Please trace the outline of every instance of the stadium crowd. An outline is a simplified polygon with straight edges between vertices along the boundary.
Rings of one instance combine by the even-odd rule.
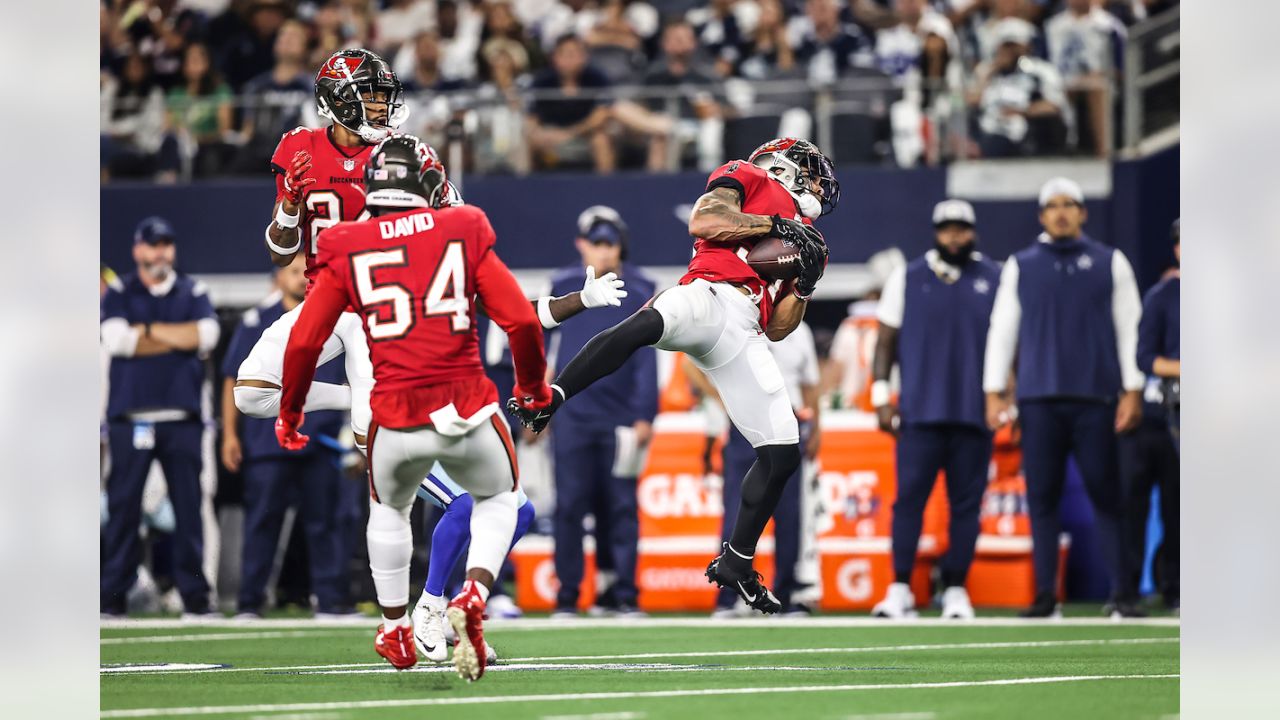
[[[692,166],[708,171],[725,157],[745,154],[761,135],[812,135],[816,126],[830,128],[829,151],[837,162],[936,163],[954,158],[1065,154],[1108,155],[1112,148],[1126,26],[1173,6],[1178,0],[718,0],[706,4],[674,0],[101,0],[101,165],[103,178],[146,178],[166,182],[223,175],[266,176],[267,158],[281,134],[298,125],[315,125],[311,87],[316,68],[336,49],[366,46],[387,58],[400,78],[412,113],[404,128],[441,148],[456,145],[453,163],[478,172],[525,172],[563,168],[672,170]]]

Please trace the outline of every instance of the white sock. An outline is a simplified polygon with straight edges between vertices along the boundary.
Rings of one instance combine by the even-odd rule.
[[[487,603],[487,600],[490,594],[490,589],[478,581],[471,580],[467,582],[472,586],[473,586],[482,601]],[[464,587],[464,593],[466,590]]]
[[[471,541],[467,561],[467,569],[477,568],[488,571],[496,578],[510,547],[516,526],[518,497],[513,489],[481,500],[473,497],[474,503],[471,518]]]
[[[406,612],[398,618],[393,619],[383,616],[383,623],[384,629],[389,630],[396,627],[405,627],[410,626],[411,623],[409,614]]]
[[[419,600],[419,604],[434,610],[444,610],[447,604],[444,596],[437,596],[429,594],[424,591]]]
[[[371,502],[367,531],[367,539],[369,562],[379,604],[384,607],[396,607],[408,604],[409,581],[409,571],[412,552],[412,536],[408,507],[403,512],[378,502]]]

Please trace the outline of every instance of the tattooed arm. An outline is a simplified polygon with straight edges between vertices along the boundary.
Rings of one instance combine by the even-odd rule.
[[[745,239],[763,237],[769,234],[773,224],[770,216],[750,214],[741,211],[741,200],[737,191],[729,187],[716,187],[700,197],[694,207],[688,226],[689,235],[712,242],[732,242]]]

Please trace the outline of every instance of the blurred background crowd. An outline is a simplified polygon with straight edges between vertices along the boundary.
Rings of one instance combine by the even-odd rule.
[[[299,125],[316,125],[311,85],[318,65],[335,50],[365,46],[389,59],[403,84],[412,113],[404,129],[447,151],[452,172],[519,173],[559,169],[676,171],[682,168],[713,169],[723,158],[744,156],[763,136],[813,136],[837,164],[866,163],[908,167],[966,158],[1047,155],[1109,156],[1121,143],[1119,129],[1134,109],[1121,101],[1123,84],[1142,68],[1127,68],[1126,28],[1175,6],[1178,0],[710,0],[278,0],[101,0],[102,178],[144,178],[167,182],[227,175],[261,175],[280,134]],[[1177,115],[1177,83],[1147,101]]]

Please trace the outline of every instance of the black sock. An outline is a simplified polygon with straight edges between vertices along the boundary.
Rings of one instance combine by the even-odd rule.
[[[757,459],[744,477],[741,488],[741,500],[737,517],[730,539],[730,547],[742,555],[754,555],[756,544],[768,521],[772,517],[787,481],[799,466],[801,458],[799,446],[795,445],[768,445],[757,448]],[[737,565],[737,557],[732,564]],[[728,556],[735,556],[731,551]]]
[[[894,582],[897,583],[910,584],[911,576],[911,571],[901,572],[895,571],[895,578]]]
[[[640,348],[654,344],[661,339],[664,327],[661,314],[652,308],[645,307],[617,325],[601,332],[591,339],[552,382],[563,390],[565,400],[588,387],[597,380],[616,371]]]

